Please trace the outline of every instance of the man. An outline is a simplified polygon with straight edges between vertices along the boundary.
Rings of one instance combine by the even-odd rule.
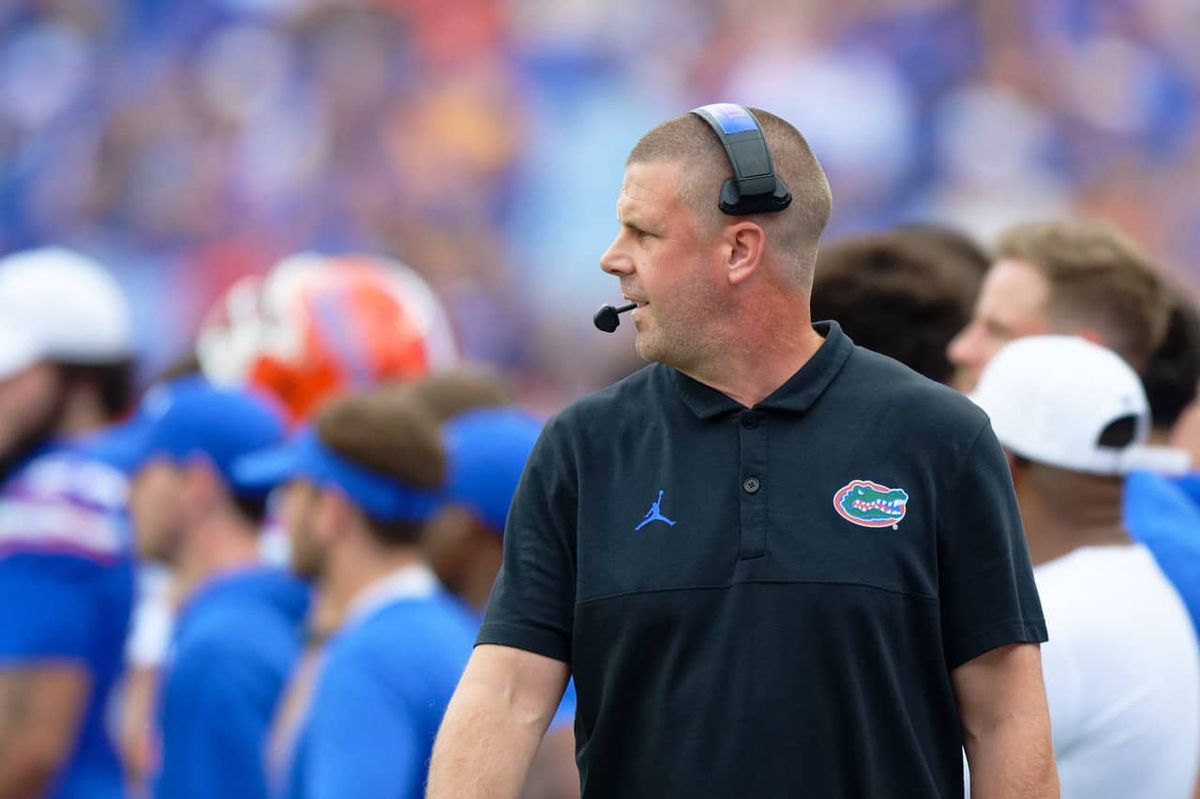
[[[1131,537],[1148,547],[1183,599],[1200,632],[1200,519],[1200,478],[1193,469],[1188,473],[1187,450],[1164,449],[1159,452],[1177,455],[1175,464],[1160,457],[1128,476],[1125,483],[1124,518]],[[1176,440],[1175,432],[1185,414],[1195,402],[1200,374],[1200,317],[1190,299],[1181,291],[1172,295],[1170,316],[1166,334],[1141,375],[1150,410],[1151,425],[1148,442],[1167,447]]]
[[[1113,349],[1136,369],[1142,368],[1163,336],[1167,319],[1166,292],[1156,270],[1135,244],[1104,223],[1088,221],[1056,221],[1019,225],[1001,234],[994,251],[997,259],[984,279],[971,322],[950,342],[947,355],[958,371],[953,384],[962,391],[971,391],[988,360],[1008,341],[1022,336],[1052,333],[1078,335]]]
[[[299,651],[301,625],[307,609],[307,588],[298,580],[261,562],[258,539],[266,508],[266,494],[233,487],[231,472],[236,457],[282,442],[285,429],[280,411],[263,399],[242,389],[218,389],[199,377],[187,377],[154,387],[131,420],[109,434],[106,446],[112,459],[122,461],[133,476],[130,504],[139,556],[171,567],[178,610],[168,656],[163,668],[159,701],[160,767],[152,789],[159,799],[220,796],[265,799],[268,795],[263,759],[264,740],[280,694]]]
[[[468,604],[481,620],[501,564],[505,521],[525,463],[543,426],[539,420],[513,407],[481,407],[462,411],[472,397],[485,399],[490,382],[480,379],[472,380],[465,374],[434,375],[412,386],[414,395],[427,397],[434,412],[449,409],[456,413],[442,424],[449,463],[446,504],[424,529],[423,544],[430,563],[441,582]],[[576,694],[570,682],[525,781],[521,799],[566,799],[579,796],[578,773],[574,763]]]
[[[621,230],[600,262],[632,304],[637,352],[655,364],[569,408],[548,423],[526,467],[506,528],[504,561],[472,659],[449,709],[431,767],[429,797],[513,797],[570,674],[578,690],[578,756],[584,797],[703,796],[961,796],[964,740],[978,796],[1047,797],[1057,795],[1037,643],[1045,636],[1006,466],[984,415],[963,398],[851,343],[834,323],[811,327],[808,301],[818,241],[830,213],[829,185],[803,138],[790,124],[765,112],[724,104],[670,120],[644,136],[629,155],[617,212]],[[656,501],[661,518],[635,530]],[[732,180],[722,143],[740,160]]]
[[[82,452],[78,439],[111,421],[129,402],[132,332],[128,305],[118,285],[100,265],[71,251],[55,248],[18,253],[0,260],[0,609],[0,766],[0,798],[107,799],[122,796],[121,770],[105,722],[105,712],[120,671],[133,591],[131,548],[123,509],[127,488],[123,475]]]
[[[861,346],[900,361],[924,376],[948,384],[954,371],[945,354],[948,343],[968,323],[986,261],[968,251],[941,244],[935,233],[923,228],[903,228],[885,233],[853,236],[823,248],[818,258],[812,293],[812,318],[836,320],[848,336]],[[971,247],[969,239],[961,246]]]
[[[238,464],[239,481],[246,487],[286,484],[281,514],[292,543],[293,569],[312,580],[343,622],[325,647],[314,690],[298,734],[284,796],[314,799],[422,797],[428,760],[437,726],[470,651],[475,625],[465,608],[441,589],[419,550],[421,528],[440,504],[446,463],[435,422],[417,402],[406,402],[393,391],[379,390],[336,397],[316,417],[314,424],[281,448],[250,456]]]
[[[1008,452],[1046,619],[1055,636],[1043,649],[1043,665],[1063,799],[1126,799],[1130,797],[1185,799],[1191,795],[1200,751],[1200,655],[1195,634],[1183,603],[1144,546],[1131,542],[1122,522],[1123,476],[1138,459],[1149,425],[1148,406],[1136,373],[1114,353],[1077,337],[1027,337],[1003,348],[984,371],[974,398],[990,415],[996,433]]]

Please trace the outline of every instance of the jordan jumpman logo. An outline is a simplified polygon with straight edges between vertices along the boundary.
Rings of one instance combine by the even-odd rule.
[[[648,524],[654,521],[659,521],[664,522],[670,526],[674,526],[676,522],[662,515],[661,510],[661,503],[664,491],[660,489],[658,493],[658,497],[652,504],[644,519],[635,527],[635,531],[639,531]]]

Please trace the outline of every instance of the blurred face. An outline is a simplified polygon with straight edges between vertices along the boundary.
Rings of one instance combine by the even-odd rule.
[[[452,592],[462,595],[469,563],[475,548],[474,522],[470,510],[454,505],[445,508],[427,523],[422,533],[422,543],[428,561],[442,583]]]
[[[1057,332],[1046,310],[1052,288],[1047,279],[1035,268],[1021,261],[1001,260],[990,268],[982,284],[971,321],[948,345],[947,356],[955,368],[954,387],[964,392],[973,391],[983,369],[995,354],[1008,342],[1019,337]]]
[[[0,382],[0,460],[12,455],[22,446],[41,433],[49,434],[57,404],[60,380],[54,367],[46,363],[40,363],[26,369]]]
[[[318,580],[323,571],[325,552],[316,531],[316,516],[321,493],[317,485],[302,479],[295,479],[284,487],[280,509],[281,519],[289,539],[290,547],[290,567],[295,574],[309,580]]]
[[[166,459],[155,459],[139,470],[131,484],[129,504],[137,549],[140,557],[170,564],[175,562],[180,553],[184,532],[184,511],[183,507],[184,479],[182,469]]]
[[[682,168],[678,163],[660,161],[628,165],[616,209],[620,231],[599,262],[603,271],[619,277],[623,296],[639,306],[631,313],[636,332],[636,350],[642,358],[686,369],[695,365],[706,354],[705,325],[721,315],[726,278],[720,267],[719,236],[706,228],[705,221],[683,203],[680,196]]]

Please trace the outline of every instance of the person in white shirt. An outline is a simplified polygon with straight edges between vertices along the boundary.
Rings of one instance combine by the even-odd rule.
[[[1184,604],[1145,547],[1130,540],[1121,521],[1122,476],[1143,463],[1171,461],[1143,444],[1149,429],[1148,405],[1137,374],[1113,352],[1075,336],[1032,336],[1008,344],[985,368],[973,399],[988,412],[997,436],[1007,450],[1050,639],[1042,648],[1043,670],[1063,799],[1186,799],[1191,796],[1200,763],[1200,656],[1196,636]]]

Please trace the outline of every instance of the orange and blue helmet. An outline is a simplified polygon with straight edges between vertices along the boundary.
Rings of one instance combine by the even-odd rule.
[[[287,408],[294,422],[308,418],[323,402],[342,391],[388,382],[412,381],[458,362],[458,351],[448,317],[431,288],[415,271],[398,261],[371,255],[330,257],[305,252],[282,260],[263,277],[248,276],[235,283],[209,312],[197,340],[197,354],[204,373],[216,383],[250,385],[269,391]]]

